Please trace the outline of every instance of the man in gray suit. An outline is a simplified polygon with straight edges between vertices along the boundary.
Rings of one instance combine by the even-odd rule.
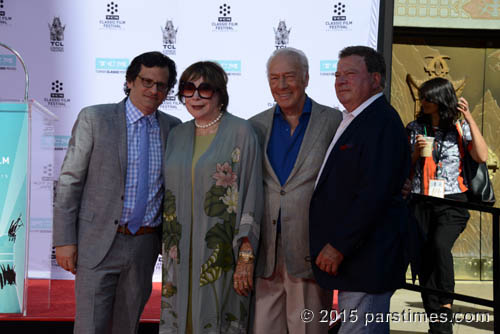
[[[159,52],[149,52],[137,56],[127,68],[125,92],[128,97],[118,103],[92,106],[82,109],[74,126],[57,187],[54,209],[53,243],[56,249],[56,260],[61,267],[76,274],[75,290],[76,302],[75,333],[137,333],[140,316],[151,293],[154,266],[161,247],[160,233],[162,220],[163,183],[162,166],[164,148],[170,129],[180,123],[178,119],[156,110],[176,81],[176,69],[173,61]]]
[[[265,209],[261,229],[261,240],[256,268],[255,307],[253,327],[254,333],[327,333],[329,322],[319,322],[320,310],[330,310],[332,303],[331,291],[322,290],[314,281],[309,254],[309,205],[318,172],[329,144],[342,118],[341,113],[337,110],[318,104],[306,95],[305,91],[309,79],[307,58],[302,51],[292,48],[277,49],[268,60],[267,71],[271,92],[276,102],[275,106],[249,119],[258,135],[264,156],[263,162],[265,198]],[[316,317],[312,322],[307,323],[301,319],[301,313],[306,309],[313,311]]]

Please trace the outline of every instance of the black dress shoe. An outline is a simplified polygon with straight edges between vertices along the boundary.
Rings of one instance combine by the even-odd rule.
[[[438,333],[440,334],[452,334],[453,332],[453,327],[452,329],[453,321],[452,323],[453,317],[453,313],[451,309],[445,307],[441,307],[439,311],[440,315],[440,320],[445,318],[445,321],[441,322],[440,321],[441,328],[441,332]]]
[[[429,321],[429,328],[428,334],[453,334],[452,323],[452,319],[453,315],[451,309],[443,307],[441,307],[437,313],[436,311],[432,317],[434,317],[437,315],[436,321],[433,322]]]
[[[338,333],[341,326],[341,322],[342,321],[338,320],[332,325],[331,326],[328,331],[328,334],[336,334]]]

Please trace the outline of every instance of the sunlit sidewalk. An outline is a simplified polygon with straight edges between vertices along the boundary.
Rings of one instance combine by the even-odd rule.
[[[398,290],[393,296],[391,300],[391,334],[427,333],[428,329],[428,324],[426,321],[422,301],[419,293],[407,290]],[[467,303],[459,301],[455,301],[453,307],[453,311],[457,320],[453,327],[454,334],[480,334],[493,333],[493,309],[480,305]],[[493,292],[493,286],[492,281],[457,281],[455,291],[458,293],[492,300]]]

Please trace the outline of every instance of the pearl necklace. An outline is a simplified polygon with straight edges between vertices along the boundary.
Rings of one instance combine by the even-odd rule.
[[[216,124],[221,118],[223,114],[222,112],[219,112],[219,114],[216,119],[215,119],[204,125],[201,125],[196,122],[196,120],[194,120],[195,127],[199,128],[204,129],[208,128]]]

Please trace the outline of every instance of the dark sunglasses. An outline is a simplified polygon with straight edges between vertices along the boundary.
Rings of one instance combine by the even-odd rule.
[[[200,98],[207,99],[211,99],[216,90],[208,83],[201,83],[197,88],[194,83],[190,82],[181,82],[179,86],[179,95],[185,97],[193,97],[196,91],[198,91],[198,94]]]
[[[434,103],[437,104],[437,102],[433,101],[435,100],[426,96],[423,96],[419,95],[419,99],[420,101],[424,101],[424,100],[430,103]]]

